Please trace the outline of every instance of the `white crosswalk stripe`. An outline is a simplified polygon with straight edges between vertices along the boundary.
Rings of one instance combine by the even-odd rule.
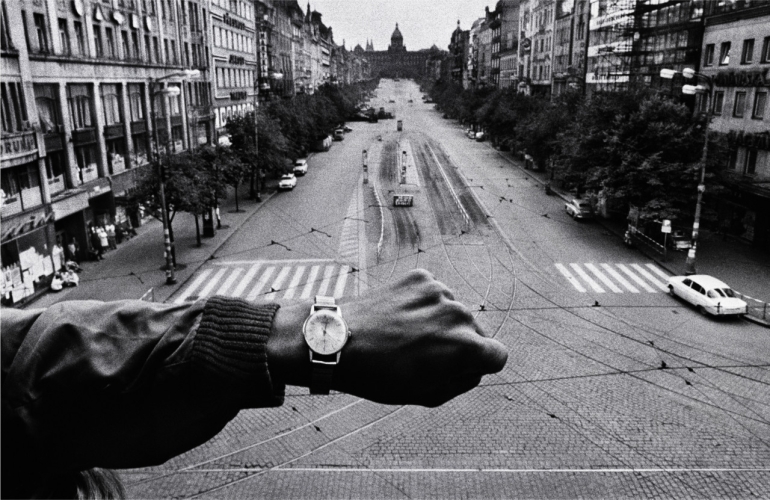
[[[597,293],[606,293],[608,289],[614,293],[622,293],[626,291],[639,294],[641,289],[649,293],[656,293],[660,291],[667,291],[667,285],[668,275],[653,264],[623,263],[610,264],[606,263],[595,264],[591,263],[569,263],[569,269],[565,264],[555,263],[556,268],[579,293],[587,293],[591,290]]]
[[[212,267],[202,270],[174,301],[176,304],[216,295],[244,298],[249,301],[287,299],[308,299],[315,295],[326,295],[331,294],[336,298],[355,293],[355,277],[350,279],[352,266],[319,260],[293,261],[227,262],[214,264],[220,268]]]

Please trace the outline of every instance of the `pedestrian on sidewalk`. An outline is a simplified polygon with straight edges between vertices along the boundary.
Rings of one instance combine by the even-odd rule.
[[[109,248],[115,250],[113,249],[117,249],[116,232],[114,224],[110,223],[106,227],[105,229],[108,241]]]
[[[69,259],[79,264],[80,264],[79,250],[79,246],[75,237],[72,237],[67,247],[69,254]]]
[[[106,231],[103,226],[99,226],[97,229],[97,233],[99,237],[100,241],[101,249],[102,247],[103,252],[109,249],[109,244],[108,237]]]
[[[102,245],[102,241],[100,237],[96,228],[91,225],[90,230],[91,245],[92,245],[96,260],[103,260],[103,254],[104,250]]]
[[[451,291],[425,271],[413,271],[394,283],[363,296],[340,298],[340,309],[318,311],[309,301],[252,303],[222,295],[182,305],[155,304],[139,301],[96,302],[62,302],[44,310],[5,310],[0,318],[3,346],[2,455],[13,459],[1,461],[4,497],[71,498],[101,492],[103,498],[125,495],[116,473],[101,468],[139,468],[160,464],[213,438],[242,409],[276,407],[283,405],[286,384],[317,388],[323,386],[383,404],[437,406],[479,385],[482,376],[502,370],[508,356],[502,344],[485,336],[470,310],[455,300]],[[345,333],[333,372],[309,361],[310,334],[303,335],[303,325],[315,317],[314,332],[326,342],[327,328]],[[334,298],[316,298],[316,305],[334,302]]]

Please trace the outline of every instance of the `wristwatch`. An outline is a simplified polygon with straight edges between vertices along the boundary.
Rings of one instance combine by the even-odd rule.
[[[346,323],[342,317],[340,308],[336,303],[334,297],[320,296],[315,296],[315,301],[310,314],[303,324],[303,335],[308,346],[311,365],[311,371],[310,394],[329,394],[331,386],[334,367],[339,363],[341,351],[351,334]]]

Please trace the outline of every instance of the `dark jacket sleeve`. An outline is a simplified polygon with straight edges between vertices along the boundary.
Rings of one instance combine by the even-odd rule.
[[[273,383],[268,370],[266,346],[278,304],[255,305],[236,299],[216,297],[204,302],[175,306],[159,305],[136,301],[60,303],[45,310],[2,310],[2,457],[14,457],[19,467],[38,466],[79,470],[92,467],[129,468],[157,465],[212,438],[243,408],[279,406],[283,401],[284,387]]]

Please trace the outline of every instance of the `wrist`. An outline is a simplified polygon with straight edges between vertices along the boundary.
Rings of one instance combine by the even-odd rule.
[[[310,383],[310,365],[308,355],[308,348],[302,334],[302,326],[310,311],[310,302],[304,302],[297,304],[283,306],[277,311],[274,320],[272,333],[267,343],[268,368],[273,379],[284,384],[308,387]]]

